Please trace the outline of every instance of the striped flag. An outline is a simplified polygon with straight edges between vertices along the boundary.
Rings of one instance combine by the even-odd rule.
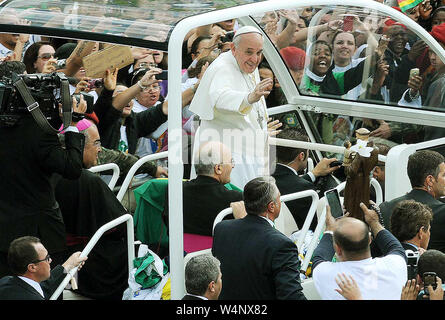
[[[402,12],[406,12],[405,11],[415,7],[423,1],[424,0],[397,0],[398,2],[398,4]]]

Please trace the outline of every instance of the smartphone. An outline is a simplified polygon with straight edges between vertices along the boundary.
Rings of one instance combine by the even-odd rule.
[[[155,77],[156,79],[161,80],[167,80],[168,78],[168,70],[163,70],[160,74],[156,74]]]
[[[434,290],[435,290],[437,286],[436,279],[436,273],[434,272],[426,272],[424,273],[423,273],[424,291],[426,295],[429,295],[428,288],[427,288],[430,284]]]
[[[415,76],[418,76],[419,74],[419,70],[418,68],[414,68],[410,70],[410,73],[409,77],[411,78]]]
[[[344,215],[339,195],[338,190],[334,188],[329,190],[325,192],[325,196],[329,206],[330,206],[331,211],[331,215],[336,219],[341,217]]]
[[[354,15],[344,15],[343,18],[343,31],[351,31],[353,30],[354,20]]]
[[[334,161],[330,163],[330,167],[333,167],[340,166],[344,163],[341,161]]]

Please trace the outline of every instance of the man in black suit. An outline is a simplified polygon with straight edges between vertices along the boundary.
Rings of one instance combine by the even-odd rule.
[[[66,238],[62,216],[54,195],[53,174],[57,173],[69,179],[77,179],[81,175],[82,167],[82,155],[84,143],[84,136],[78,132],[74,120],[66,130],[66,149],[62,148],[57,135],[45,132],[37,123],[30,114],[26,114],[20,119],[18,124],[12,127],[0,127],[0,261],[0,277],[9,274],[6,258],[9,244],[18,237],[26,235],[38,236],[53,257],[55,263],[60,264],[64,261],[65,239]],[[73,110],[79,113],[85,113],[87,105],[85,101],[78,104],[73,97]],[[0,71],[0,78],[4,76],[9,77],[12,70],[6,66],[6,62],[1,64]]]
[[[429,243],[430,237],[431,221],[433,220],[433,216],[431,208],[424,204],[413,200],[405,200],[399,202],[395,207],[391,216],[390,231],[401,243],[405,250],[409,250],[418,251],[422,254],[427,248]]]
[[[308,149],[277,146],[276,151],[277,164],[273,176],[276,180],[277,187],[283,195],[307,190],[315,190],[315,182],[318,177],[328,175],[336,170],[341,166],[330,167],[330,164],[338,159],[334,158],[329,159],[324,158],[314,167],[313,171],[301,176],[297,173],[307,168],[308,154]],[[286,205],[293,216],[299,229],[302,228],[311,205],[311,198],[307,197],[286,202]],[[276,138],[307,142],[310,141],[306,135],[293,128],[289,128],[282,131]],[[310,230],[314,231],[317,225],[317,219],[315,216],[310,226]]]
[[[193,257],[189,260],[185,268],[185,284],[187,293],[182,300],[217,300],[220,294],[222,287],[222,275],[220,269],[220,261],[210,254],[204,254]]]
[[[414,279],[416,276],[416,269],[418,256],[427,250],[430,238],[430,233],[431,223],[433,216],[431,208],[424,204],[413,200],[403,200],[396,205],[391,216],[391,220],[390,231],[400,242],[405,250],[408,261],[408,279]]]
[[[221,271],[224,276],[224,283],[220,297],[221,300],[233,299],[238,300],[267,300],[280,299],[289,300],[293,299],[300,300],[306,300],[300,281],[300,263],[298,257],[298,250],[295,244],[286,236],[274,228],[274,221],[279,215],[281,207],[280,193],[275,183],[275,179],[271,177],[260,177],[247,182],[243,194],[245,207],[247,214],[244,218],[240,219],[222,221],[216,225],[214,235],[212,251],[213,255],[221,261]]]
[[[183,183],[183,210],[184,232],[208,236],[212,236],[213,223],[219,212],[231,206],[231,203],[239,202],[243,200],[242,192],[237,190],[230,190],[225,187],[225,184],[230,183],[230,176],[232,169],[235,165],[233,162],[230,148],[218,141],[211,141],[200,146],[199,153],[196,161],[195,168],[197,174],[196,178]],[[238,212],[234,210],[235,216]]]
[[[389,226],[395,206],[401,201],[406,200],[414,200],[426,205],[432,209],[433,215],[430,232],[431,234],[428,249],[434,249],[445,252],[445,204],[437,199],[445,195],[445,160],[443,156],[437,152],[429,150],[420,150],[411,155],[408,160],[407,170],[409,179],[413,189],[405,195],[394,199],[390,201],[386,201],[379,205],[383,218],[384,224]]]
[[[52,271],[50,267],[51,258],[46,249],[37,237],[25,236],[12,241],[8,251],[8,262],[12,271],[15,276],[6,276],[0,279],[0,300],[45,300],[49,299],[70,270],[77,266],[82,267],[87,257],[80,258],[80,252],[73,253],[64,264],[56,266]]]

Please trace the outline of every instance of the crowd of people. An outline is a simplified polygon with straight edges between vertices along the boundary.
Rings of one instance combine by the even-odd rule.
[[[11,78],[13,73],[22,74],[63,72],[70,80],[70,95],[80,94],[80,100],[73,99],[73,109],[77,116],[66,129],[59,117],[51,118],[51,125],[61,129],[59,136],[43,133],[30,115],[26,116],[14,127],[0,128],[1,203],[0,234],[0,292],[2,299],[27,297],[20,294],[8,295],[10,286],[29,285],[39,293],[30,298],[48,298],[55,285],[50,281],[49,264],[54,259],[57,277],[77,265],[83,266],[79,276],[79,292],[94,299],[120,299],[128,283],[126,233],[123,228],[113,229],[104,236],[86,260],[77,254],[100,226],[128,212],[101,178],[86,170],[99,164],[117,163],[121,170],[121,180],[139,157],[167,150],[168,81],[159,78],[168,65],[168,53],[152,49],[131,48],[133,63],[119,69],[107,69],[101,79],[88,78],[81,59],[110,46],[104,43],[68,40],[32,35],[0,34],[0,79]],[[268,117],[268,108],[288,103],[278,81],[263,55],[264,36],[258,28],[240,25],[236,18],[191,30],[183,42],[182,119],[188,163],[184,164],[183,202],[184,232],[212,238],[212,255],[191,259],[185,269],[187,296],[183,299],[306,299],[301,283],[299,251],[294,242],[274,227],[281,210],[280,195],[314,189],[322,195],[317,182],[339,171],[342,154],[323,158],[311,171],[307,170],[309,151],[304,148],[277,147],[273,159],[269,147],[269,137],[306,142],[310,140],[302,128],[297,113]],[[368,10],[336,9],[321,12],[320,7],[266,12],[258,21],[283,58],[300,93],[341,99],[420,108],[442,108],[445,104],[445,67],[438,55],[402,23]],[[445,204],[438,199],[445,194],[445,150],[419,151],[410,156],[407,171],[413,190],[405,196],[382,203],[379,212],[362,203],[363,220],[347,216],[334,220],[328,207],[324,233],[312,257],[311,277],[322,299],[443,299],[441,262],[445,251],[442,214]],[[308,115],[323,143],[340,145],[352,139],[357,128],[365,128],[383,156],[395,144],[417,142],[442,137],[443,129],[381,120],[313,113]],[[424,28],[445,48],[445,5],[438,0],[416,1],[409,7],[387,2]],[[306,198],[289,201],[287,206],[298,228],[303,227],[310,205]],[[163,162],[148,162],[137,171],[147,178],[169,177]],[[371,172],[384,189],[385,163],[379,161]],[[234,214],[212,228],[215,216],[226,207],[232,207]],[[11,24],[28,24],[12,13],[1,18]],[[319,220],[314,217],[309,229],[314,232]],[[27,168],[25,173],[17,174],[18,167]],[[88,113],[87,100],[93,103]],[[17,239],[25,243],[18,247]]]

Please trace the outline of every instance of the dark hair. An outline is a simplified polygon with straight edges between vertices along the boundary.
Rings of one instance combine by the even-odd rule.
[[[212,37],[204,36],[198,36],[193,42],[191,46],[190,53],[191,54],[195,54],[197,53],[198,47],[201,41],[206,40],[212,39],[210,38]]]
[[[374,144],[379,150],[378,154],[386,156],[388,153],[391,147],[383,143],[376,143]],[[385,168],[385,164],[387,163],[380,161],[379,160],[376,166],[379,166],[383,171]]]
[[[25,236],[16,239],[12,241],[9,247],[8,254],[8,264],[11,270],[14,275],[22,275],[26,273],[28,265],[34,261],[38,260],[38,254],[35,248],[35,244],[41,243],[40,239],[35,237],[29,236]]]
[[[150,70],[146,68],[138,68],[134,70],[132,74],[131,82],[130,86],[131,86],[137,83],[145,74],[145,73]]]
[[[433,175],[436,179],[441,168],[439,168],[440,164],[444,162],[445,158],[439,153],[435,151],[427,150],[420,150],[409,156],[407,167],[407,171],[409,179],[413,188],[418,187],[423,187],[425,180],[428,175]]]
[[[417,266],[417,271],[423,281],[423,274],[426,272],[435,272],[437,276],[441,279],[445,279],[445,254],[439,250],[429,249],[424,252],[419,258]]]
[[[259,215],[267,211],[268,204],[276,199],[275,198],[279,195],[279,191],[275,183],[275,179],[270,176],[265,177],[259,177],[252,180],[247,183],[244,188],[243,194],[243,198],[245,206],[246,212],[253,215]]]
[[[358,241],[343,233],[342,228],[338,228],[334,231],[333,235],[333,239],[336,244],[341,247],[341,249],[349,255],[359,255],[364,253],[369,250],[369,234],[368,229],[364,223],[362,230],[362,238]]]
[[[333,48],[335,40],[338,35],[343,33],[347,33],[352,35],[354,40],[354,45],[355,43],[355,37],[353,33],[348,31],[339,30],[335,32],[332,38],[332,43],[331,41],[332,48]]]
[[[327,42],[323,40],[316,40],[311,46],[310,51],[310,55],[312,55],[313,51],[317,45],[324,45],[328,47],[330,51],[331,55],[332,53],[332,46]]]
[[[281,146],[276,146],[276,153],[277,161],[280,163],[286,164],[292,161],[302,152],[306,155],[308,150],[304,148],[296,148]],[[277,136],[277,138],[299,141],[308,142],[309,140],[308,136],[298,130],[294,128],[287,128],[280,132]]]
[[[4,77],[11,78],[13,72],[14,73],[18,74],[22,74],[26,71],[26,67],[24,63],[20,61],[3,61],[5,62],[0,63],[0,78]]]
[[[38,57],[38,53],[41,47],[45,45],[53,46],[50,42],[42,41],[41,41],[33,43],[31,46],[29,46],[24,55],[23,60],[26,66],[26,69],[27,73],[35,73],[36,71],[34,64],[37,61]]]
[[[430,20],[433,20],[438,13],[442,11],[445,11],[445,5],[441,5],[443,6],[438,7],[435,9],[433,11],[430,17]]]
[[[263,59],[260,63],[258,67],[258,69],[265,68],[270,69],[272,72],[272,67],[271,69],[270,65],[267,60]]]
[[[188,69],[188,77],[191,78],[198,77],[198,76],[201,72],[203,66],[208,62],[210,66],[210,64],[216,59],[211,54],[200,59],[199,60],[196,65],[195,67],[192,67]]]
[[[390,232],[401,242],[407,241],[415,237],[419,230],[422,226],[427,231],[433,218],[432,212],[431,208],[426,205],[413,200],[405,200],[398,203],[395,207],[391,216],[390,223]]]

